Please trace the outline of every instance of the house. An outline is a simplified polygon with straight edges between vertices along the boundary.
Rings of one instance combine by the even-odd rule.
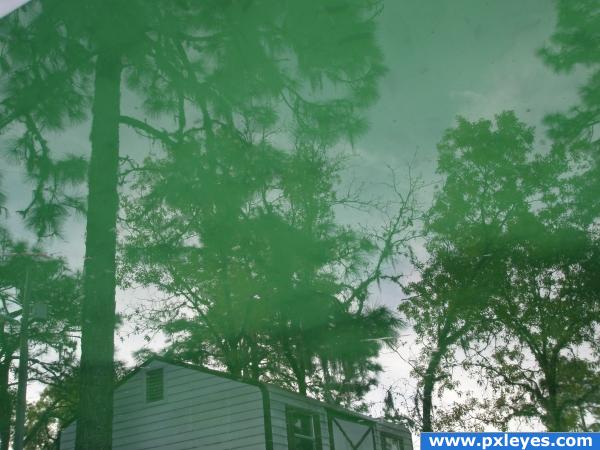
[[[405,428],[384,422],[287,391],[273,385],[237,379],[228,375],[201,367],[169,361],[161,358],[152,358],[133,371],[114,391],[113,450],[167,449],[172,450],[195,449],[228,450],[241,449],[264,450],[412,450],[411,436]],[[70,450],[74,448],[76,422],[62,430],[60,450]]]

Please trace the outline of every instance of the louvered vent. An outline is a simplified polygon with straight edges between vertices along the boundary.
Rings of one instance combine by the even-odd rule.
[[[146,372],[146,400],[148,403],[158,401],[164,399],[164,381],[163,368],[158,369],[150,370]]]

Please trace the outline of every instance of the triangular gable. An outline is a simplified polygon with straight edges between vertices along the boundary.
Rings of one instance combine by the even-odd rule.
[[[353,420],[346,420],[340,417],[331,416],[333,436],[336,449],[351,450],[374,450],[373,441],[374,436],[372,424]]]
[[[9,14],[13,11],[29,1],[30,0],[4,0],[0,1],[0,18],[1,18]]]

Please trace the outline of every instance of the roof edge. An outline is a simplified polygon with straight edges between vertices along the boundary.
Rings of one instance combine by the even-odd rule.
[[[0,19],[10,14],[21,7],[25,4],[31,0],[3,0],[0,4]]]

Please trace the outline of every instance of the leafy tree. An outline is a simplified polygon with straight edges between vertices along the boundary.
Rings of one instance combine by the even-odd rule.
[[[376,82],[382,72],[381,55],[374,38],[373,12],[377,12],[378,2],[339,1],[282,2],[271,0],[248,3],[213,1],[148,2],[62,1],[35,2],[3,19],[3,89],[1,129],[18,125],[22,138],[20,155],[37,184],[33,206],[25,210],[38,231],[51,232],[59,223],[66,206],[83,206],[58,190],[48,199],[45,188],[54,186],[57,155],[43,135],[49,130],[61,130],[89,115],[91,119],[91,153],[87,181],[88,186],[86,244],[82,322],[81,390],[76,448],[108,449],[111,445],[112,396],[115,313],[115,265],[120,151],[119,127],[127,126],[175,151],[202,140],[210,151],[218,152],[213,139],[223,124],[244,129],[246,114],[262,124],[286,123],[291,116],[294,128],[308,140],[317,136],[323,142],[334,143],[342,133],[352,138],[365,126],[358,113],[376,97]],[[121,105],[125,87],[142,106],[140,117],[122,115]],[[173,132],[149,125],[147,119],[158,115],[175,123]]]
[[[437,193],[426,224],[429,260],[421,266],[421,280],[408,285],[406,291],[412,295],[400,308],[414,321],[418,337],[425,346],[426,364],[414,371],[422,375],[422,414],[424,431],[432,430],[432,394],[436,384],[452,388],[448,367],[458,364],[453,351],[459,347],[466,355],[462,366],[484,368],[479,376],[490,381],[495,394],[494,409],[502,412],[505,422],[514,417],[538,417],[550,431],[561,431],[577,428],[581,410],[588,411],[596,398],[598,388],[597,361],[584,350],[594,348],[599,317],[596,278],[598,259],[596,234],[565,218],[565,208],[548,193],[554,187],[553,178],[565,168],[552,154],[544,157],[534,154],[533,130],[518,121],[512,112],[497,116],[495,131],[489,121],[469,122],[461,121],[455,130],[450,130],[440,148],[439,170],[445,177],[443,188]]]
[[[65,370],[61,377],[48,384],[37,401],[29,407],[27,414],[25,441],[25,449],[31,449],[55,450],[59,448],[59,433],[74,419],[77,409],[79,384],[76,367],[70,366],[70,371]]]
[[[78,274],[70,272],[64,260],[57,258],[41,259],[32,254],[39,253],[39,248],[30,248],[22,242],[12,242],[6,234],[2,242],[2,252],[5,256],[0,266],[0,336],[0,437],[1,449],[8,449],[13,403],[11,374],[16,371],[15,363],[18,358],[19,338],[19,322],[13,318],[20,310],[24,293],[24,283],[28,283],[29,300],[32,305],[42,301],[47,307],[47,316],[42,320],[32,320],[29,329],[30,356],[29,361],[29,379],[47,384],[60,377],[75,361],[76,340],[73,334],[79,327],[79,318],[80,279]],[[24,278],[26,272],[28,280]]]
[[[508,289],[504,296],[495,301],[495,317],[502,321],[505,333],[501,338],[502,344],[494,343],[493,362],[487,360],[483,365],[496,384],[499,408],[508,411],[508,416],[538,416],[549,430],[587,429],[589,417],[596,407],[599,387],[597,350],[595,346],[599,314],[594,294],[597,290],[597,231],[594,224],[600,212],[598,201],[598,139],[594,132],[599,122],[599,78],[597,45],[599,17],[597,4],[591,0],[576,3],[558,0],[556,4],[558,16],[557,27],[548,45],[539,52],[545,62],[558,72],[570,71],[579,65],[590,69],[591,76],[580,90],[581,103],[562,113],[549,114],[546,118],[553,147],[545,170],[553,175],[543,188],[536,220],[523,225],[521,243],[515,248],[511,257]]]
[[[596,220],[600,212],[600,203],[597,195],[600,190],[600,142],[597,131],[600,120],[600,54],[597,43],[600,36],[600,16],[597,3],[593,0],[570,2],[566,0],[556,0],[557,20],[556,29],[546,46],[539,52],[545,63],[557,72],[569,72],[579,67],[585,68],[589,75],[587,82],[580,89],[580,103],[571,107],[568,111],[551,114],[546,117],[546,122],[549,126],[549,134],[552,139],[555,161],[560,162],[565,168],[561,181],[553,198],[559,203],[569,220],[587,224]]]
[[[495,291],[505,285],[506,255],[510,252],[512,235],[517,231],[523,218],[530,215],[529,202],[539,178],[536,174],[536,161],[533,157],[534,131],[518,120],[512,112],[505,112],[496,116],[495,121],[483,120],[472,122],[459,118],[457,126],[447,131],[438,148],[438,172],[443,178],[442,185],[435,194],[434,201],[426,216],[424,229],[428,256],[426,262],[414,261],[420,272],[420,279],[403,287],[408,297],[398,308],[413,324],[419,343],[423,345],[422,362],[414,371],[421,381],[421,405],[422,431],[433,431],[433,394],[437,384],[449,382],[449,367],[455,364],[454,355],[456,348],[467,348]]]
[[[197,363],[218,365],[237,376],[267,380],[332,401],[352,405],[373,383],[372,373],[381,369],[373,362],[382,344],[376,337],[394,337],[397,321],[383,308],[368,310],[352,282],[358,278],[373,247],[367,239],[335,222],[333,207],[341,202],[332,189],[340,168],[324,152],[302,146],[290,154],[276,149],[261,140],[256,146],[237,138],[219,141],[221,151],[214,157],[220,170],[201,167],[197,159],[181,161],[168,159],[147,164],[139,179],[141,195],[127,206],[131,232],[124,248],[123,271],[131,282],[157,287],[167,298],[145,313],[146,318],[140,327],[165,332],[171,341],[166,352]],[[188,186],[187,196],[171,196],[180,184]]]
[[[522,225],[523,232],[511,251],[505,288],[494,296],[488,325],[494,330],[492,338],[487,343],[489,351],[480,353],[474,364],[483,367],[488,377],[494,381],[494,388],[503,400],[497,404],[508,412],[507,417],[538,417],[549,431],[566,431],[580,428],[581,411],[588,411],[597,399],[600,388],[597,356],[594,351],[600,314],[597,295],[598,243],[591,235],[575,227],[563,225],[557,220],[548,223],[540,222]]]
[[[506,252],[490,252],[490,257],[500,257],[504,262],[496,267],[498,272],[487,275],[494,281],[493,288],[482,286],[477,297],[484,299],[480,320],[473,322],[477,336],[462,344],[463,350],[472,349],[466,366],[477,365],[486,369],[483,375],[491,382],[497,395],[493,409],[503,412],[505,422],[513,417],[538,417],[548,429],[557,431],[586,428],[585,421],[597,402],[598,378],[594,344],[598,317],[596,291],[593,273],[597,273],[596,234],[593,224],[598,218],[598,140],[593,131],[598,124],[597,53],[596,48],[598,16],[596,3],[557,1],[558,25],[549,45],[540,52],[546,62],[557,71],[568,71],[579,65],[592,68],[592,75],[581,91],[581,104],[564,113],[547,116],[553,146],[550,155],[533,166],[529,180],[536,180],[537,187],[527,189],[528,182],[521,183],[522,198],[530,200],[529,212],[516,210],[514,223],[504,243]],[[490,175],[491,179],[506,182],[507,178],[499,173]],[[499,189],[496,201],[503,199]],[[488,180],[479,179],[486,186]],[[457,207],[458,215],[464,211]]]

